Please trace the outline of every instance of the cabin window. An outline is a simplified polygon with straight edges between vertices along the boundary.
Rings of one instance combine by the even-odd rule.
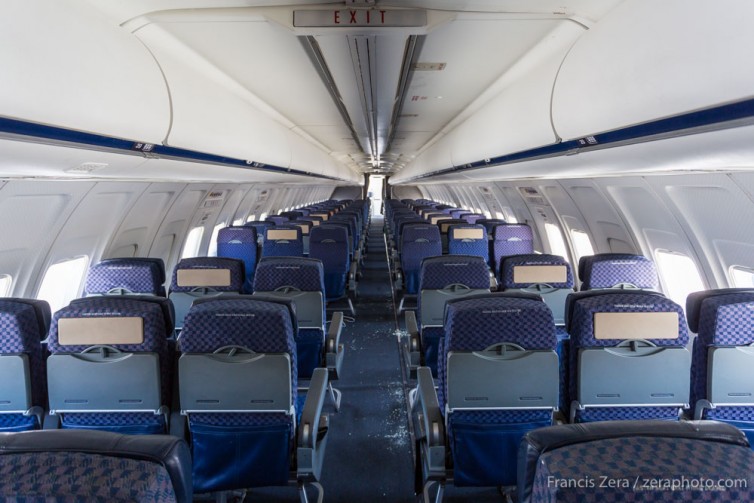
[[[45,273],[41,285],[37,294],[37,298],[48,302],[53,313],[64,307],[72,300],[78,297],[83,279],[88,265],[88,256],[80,256],[75,258],[59,262],[50,266]]]
[[[243,218],[240,218],[233,221],[233,226],[240,226],[244,224],[245,222]]]
[[[251,222],[256,220],[256,215],[254,214],[250,214],[246,220],[246,222]]]
[[[587,233],[584,231],[573,229],[571,231],[572,242],[575,250],[577,262],[581,257],[594,255],[594,250],[590,239]]]
[[[706,289],[696,264],[690,257],[682,253],[664,250],[656,250],[655,254],[660,277],[665,290],[666,295],[672,300],[685,308],[686,298],[690,293]]]
[[[220,230],[226,227],[226,223],[219,223],[214,227],[207,254],[207,256],[213,257],[217,256],[217,240]]]
[[[198,256],[202,238],[203,236],[204,228],[200,226],[192,229],[189,233],[187,237],[181,254],[181,258],[195,257]]]
[[[566,245],[559,227],[551,223],[545,223],[545,228],[548,240],[550,246],[551,254],[561,256],[568,261],[568,257]]]
[[[0,275],[0,297],[5,297],[9,296],[12,283],[12,276],[5,274]]]
[[[268,215],[269,214],[265,212],[261,214],[259,218],[260,221],[264,221],[267,217]]]
[[[732,266],[729,270],[730,275],[734,287],[739,288],[754,288],[754,270],[752,269],[740,266]],[[0,286],[0,292],[2,289]]]

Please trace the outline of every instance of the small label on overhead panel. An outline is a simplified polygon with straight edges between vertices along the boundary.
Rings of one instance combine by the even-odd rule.
[[[579,145],[582,146],[596,145],[599,143],[597,139],[593,136],[587,136],[589,137],[582,138],[578,140]]]
[[[135,142],[134,144],[133,142],[131,149],[136,151],[147,152],[151,152],[154,148],[154,144],[148,143],[139,142]]]

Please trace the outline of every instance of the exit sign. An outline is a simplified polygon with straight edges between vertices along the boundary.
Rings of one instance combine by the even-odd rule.
[[[374,9],[333,9],[329,10],[294,10],[293,25],[297,27],[418,27],[426,25],[427,21],[426,10],[396,10]]]

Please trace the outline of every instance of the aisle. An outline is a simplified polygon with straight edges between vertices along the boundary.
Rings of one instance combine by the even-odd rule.
[[[359,296],[355,303],[356,321],[347,323],[341,338],[346,350],[341,378],[333,384],[343,393],[341,409],[337,414],[329,403],[324,407],[330,415],[330,429],[321,482],[325,490],[324,499],[327,503],[352,503],[382,501],[393,503],[414,502],[412,448],[409,436],[404,388],[402,383],[389,272],[382,230],[383,222],[382,217],[373,217],[367,247],[367,253],[358,287]],[[279,489],[258,489],[249,491],[245,501],[284,502],[299,501],[294,488]]]

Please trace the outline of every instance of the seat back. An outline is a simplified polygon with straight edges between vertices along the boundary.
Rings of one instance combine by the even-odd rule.
[[[101,431],[63,430],[48,430],[29,435],[0,435],[0,499],[7,501],[38,501],[40,497],[46,501],[142,501],[190,503],[193,497],[191,481],[191,454],[184,440],[169,435],[133,436]]]
[[[232,226],[220,229],[217,238],[217,256],[220,257],[242,260],[244,264],[245,277],[242,288],[242,293],[251,293],[253,290],[253,281],[257,260],[257,235],[256,228],[247,226],[239,227]]]
[[[544,501],[611,501],[618,495],[634,495],[638,492],[645,493],[638,501],[667,501],[670,491],[674,501],[700,501],[708,497],[709,489],[691,480],[751,480],[754,476],[754,456],[741,432],[729,425],[708,421],[608,421],[589,424],[552,426],[527,433],[522,440],[519,452],[518,502],[525,503]],[[754,497],[754,488],[748,483],[744,487],[716,492],[712,500],[749,501]]]
[[[265,236],[263,244],[262,253],[262,257],[282,256],[303,257],[303,245],[302,232],[300,227],[293,225],[278,225],[265,229]]]
[[[325,291],[324,268],[321,261],[313,258],[271,257],[260,260],[255,278],[255,294],[290,300],[295,304],[298,331],[296,339],[298,356],[298,373],[303,378],[309,378],[317,367],[321,366],[325,331]]]
[[[463,215],[461,218],[470,224],[475,224],[478,220],[486,218],[485,215],[476,213],[470,213]]]
[[[295,398],[297,386],[296,344],[293,338],[293,327],[288,307],[281,304],[256,300],[249,297],[211,300],[197,304],[189,311],[179,343],[181,354],[179,362],[180,400],[182,414],[187,416],[192,442],[194,463],[193,474],[195,492],[205,492],[287,484],[291,447],[295,424]]]
[[[500,269],[502,257],[513,255],[530,254],[534,253],[533,246],[533,236],[531,227],[525,224],[496,224],[493,229],[493,264],[498,280],[502,279]]]
[[[41,427],[41,418],[46,402],[47,390],[45,356],[42,340],[46,338],[50,320],[50,308],[46,301],[32,299],[0,298],[0,432],[11,432],[37,429]]]
[[[446,255],[426,258],[422,261],[419,279],[419,293],[417,301],[417,321],[421,331],[421,343],[424,362],[436,376],[439,344],[443,331],[446,305],[448,301],[489,292],[489,275],[486,262],[480,257],[456,255]]]
[[[570,265],[563,257],[545,254],[528,254],[504,257],[501,266],[501,286],[504,291],[513,291],[517,290],[539,294],[552,310],[556,325],[565,325],[565,304],[567,296],[573,292],[574,279]]]
[[[309,255],[310,245],[310,235],[311,229],[315,226],[315,222],[311,220],[306,219],[302,218],[298,219],[290,223],[289,225],[297,226],[301,229],[302,237],[303,255],[308,256]]]
[[[350,253],[348,247],[348,237],[346,228],[328,224],[312,229],[309,258],[321,260],[324,270],[324,278],[327,300],[344,297],[349,267],[349,261]]]
[[[112,258],[103,260],[89,267],[84,291],[87,296],[100,295],[128,295],[137,294],[161,296],[166,297],[164,285],[166,279],[164,261],[158,258],[132,257],[130,258]]]
[[[550,309],[536,296],[520,293],[514,295],[498,293],[452,301],[447,304],[445,335],[438,363],[438,396],[440,408],[444,410],[454,463],[454,485],[505,486],[515,484],[517,448],[525,431],[551,424],[559,402],[559,364],[556,349],[555,327]]]
[[[419,275],[422,261],[427,257],[438,256],[442,255],[442,248],[439,228],[435,225],[429,224],[414,224],[410,225],[404,225],[401,238],[401,266],[405,279],[405,293],[412,295],[417,294],[419,287]]]
[[[654,262],[644,256],[631,254],[613,253],[606,253],[582,257],[579,262],[578,270],[581,283],[580,291],[609,288],[630,288],[656,290],[658,286],[658,276]]]
[[[185,316],[193,301],[200,298],[216,297],[226,293],[238,294],[242,292],[245,277],[243,261],[237,259],[218,257],[196,257],[181,259],[174,269],[171,281],[169,296],[175,307],[175,328],[180,330]]]
[[[289,222],[289,218],[285,216],[281,215],[271,215],[266,218],[266,221],[272,222],[275,226],[285,225]]]
[[[51,354],[47,360],[48,394],[51,414],[60,415],[63,428],[78,428],[99,429],[132,433],[165,433],[166,415],[171,395],[171,368],[165,312],[159,303],[146,298],[134,297],[90,297],[76,300],[54,314],[48,338],[48,348]]]
[[[689,295],[687,302],[687,311],[689,318],[689,327],[698,334],[693,345],[691,375],[691,403],[696,407],[695,419],[714,419],[730,422],[744,431],[751,441],[754,437],[754,422],[750,420],[754,407],[754,315],[754,289],[725,289],[699,292]]]
[[[657,292],[606,290],[572,295],[567,304],[567,329],[571,336],[569,362],[569,393],[572,400],[571,419],[581,422],[617,419],[678,419],[680,407],[687,407],[689,402],[690,353],[686,348],[688,336],[685,318],[681,307]]]
[[[448,253],[452,255],[470,255],[482,257],[487,264],[489,257],[489,252],[488,239],[486,230],[483,226],[474,224],[467,224],[465,225],[454,225],[449,228],[448,237]]]

